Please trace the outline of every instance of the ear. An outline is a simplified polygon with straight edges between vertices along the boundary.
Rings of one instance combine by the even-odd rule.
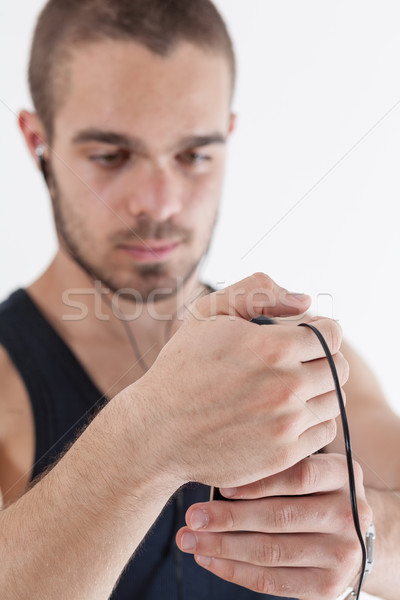
[[[45,145],[44,153],[48,155],[47,149],[46,134],[45,136],[44,128],[39,118],[36,113],[32,113],[24,110],[18,114],[18,123],[24,137],[29,151],[37,164],[38,164],[38,159],[36,149],[41,145]]]
[[[235,113],[231,113],[230,116],[229,120],[229,124],[228,135],[231,135],[234,131],[236,128],[237,119],[237,115]]]

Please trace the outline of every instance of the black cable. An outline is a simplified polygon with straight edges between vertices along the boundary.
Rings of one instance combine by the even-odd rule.
[[[183,579],[183,573],[182,554],[177,545],[175,544],[174,550],[175,552],[174,558],[175,562],[175,568],[177,584],[177,592],[178,600],[184,600]],[[180,525],[180,520],[183,515],[184,506],[183,499],[183,490],[179,490],[175,498],[175,517],[174,534],[176,535]]]
[[[351,506],[354,526],[362,549],[362,562],[361,573],[355,600],[359,600],[364,577],[367,557],[366,546],[361,530],[358,512],[356,490],[351,445],[350,434],[346,412],[336,367],[331,353],[327,344],[321,332],[314,326],[308,323],[301,323],[299,326],[307,327],[313,331],[318,338],[325,352],[331,370],[335,385],[336,392],[339,404],[344,436],[348,472],[350,493]]]
[[[346,412],[336,367],[331,353],[325,339],[319,330],[314,326],[308,323],[302,323],[298,325],[311,329],[318,338],[322,346],[329,363],[334,382],[341,415],[345,445],[349,483],[350,497],[353,520],[354,525],[360,544],[362,551],[362,564],[360,577],[355,600],[359,600],[360,595],[363,582],[367,558],[367,554],[366,545],[362,534],[359,520],[354,472],[352,454],[350,434]],[[259,325],[268,325],[276,323],[273,319],[262,315],[250,321]]]
[[[37,150],[37,156],[39,163],[40,168],[47,187],[49,187],[49,178],[46,159],[44,157],[42,148],[39,149],[41,150]]]

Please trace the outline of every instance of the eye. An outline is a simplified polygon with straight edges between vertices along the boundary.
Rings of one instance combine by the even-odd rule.
[[[97,154],[93,154],[88,157],[93,162],[94,162],[105,168],[111,169],[119,167],[123,165],[130,157],[130,153],[126,150],[120,150],[112,152],[105,152]]]
[[[199,165],[203,163],[211,160],[211,156],[205,154],[191,150],[180,153],[176,158],[181,162],[186,165],[192,166]]]

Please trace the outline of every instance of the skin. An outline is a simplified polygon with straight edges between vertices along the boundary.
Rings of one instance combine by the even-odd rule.
[[[231,503],[229,512],[221,501],[191,507],[186,515],[187,527],[179,532],[177,538],[180,547],[189,552],[196,552],[196,562],[225,579],[234,581],[257,592],[311,599],[324,598],[336,598],[344,591],[343,581],[355,581],[354,561],[360,563],[360,547],[355,535],[349,501],[348,482],[344,456],[336,454],[310,456],[286,471],[249,485],[229,490],[222,490],[223,494],[236,501]],[[357,483],[358,501],[362,531],[366,531],[372,518],[372,512],[368,507],[362,482],[362,469],[357,465]],[[204,526],[200,521],[197,511],[206,516]],[[247,510],[250,503],[253,510]],[[229,532],[221,535],[221,531]]]
[[[51,152],[46,151],[51,173],[51,190],[56,207],[60,247],[51,268],[28,289],[37,303],[72,347],[100,389],[112,396],[143,373],[138,365],[128,377],[122,376],[131,366],[132,349],[120,322],[104,303],[96,304],[96,298],[86,290],[93,289],[93,279],[70,257],[78,255],[106,289],[133,288],[144,301],[151,290],[164,289],[152,314],[148,314],[148,305],[139,306],[141,318],[135,321],[135,336],[148,365],[154,361],[164,343],[167,323],[182,304],[200,293],[196,266],[208,246],[218,208],[225,162],[225,142],[234,125],[234,118],[229,109],[231,84],[223,57],[200,61],[195,48],[185,46],[174,57],[171,69],[165,69],[165,59],[153,55],[142,46],[124,43],[105,42],[80,48],[71,70],[69,93],[56,117]],[[181,242],[167,261],[137,262],[120,245],[138,244],[145,248],[174,241]],[[45,135],[36,115],[23,112],[20,117],[20,124],[33,157],[38,143]],[[119,296],[118,307],[122,313],[135,314],[133,303]],[[80,313],[71,306],[73,302],[82,302],[87,308],[87,318],[79,319]],[[101,139],[122,136],[131,144],[105,144]],[[216,90],[212,96],[199,92],[198,81],[207,89]],[[102,349],[110,342],[115,359]],[[178,296],[172,293],[183,281],[185,285]],[[112,294],[104,294],[111,303]],[[99,329],[99,312],[103,323]],[[143,94],[149,97],[143,104]]]
[[[241,488],[242,497],[256,493],[259,502],[214,502],[200,508],[208,514],[208,528],[194,529],[194,506],[187,514],[187,526],[176,539],[181,548],[184,532],[197,531],[196,555],[217,557],[206,567],[237,584],[287,595],[289,585],[293,596],[313,600],[323,590],[327,599],[355,579],[360,559],[349,530],[344,488],[346,470],[338,455],[315,459],[320,466],[318,484],[300,480],[293,488],[293,470],[312,453],[334,441],[338,409],[329,369],[318,341],[310,331],[278,324],[266,330],[248,322],[255,314],[296,315],[308,309],[309,298],[291,296],[263,274],[257,274],[220,293],[201,298],[178,320],[176,312],[201,292],[197,266],[208,245],[217,212],[224,170],[226,140],[235,123],[230,111],[230,81],[225,59],[183,43],[167,58],[161,58],[132,43],[113,41],[81,46],[72,58],[68,96],[55,117],[54,138],[46,151],[60,247],[51,267],[27,291],[78,357],[98,386],[111,400],[50,473],[25,494],[32,468],[34,447],[33,422],[26,390],[4,351],[0,351],[1,443],[1,488],[8,507],[0,513],[0,527],[7,550],[0,574],[1,587],[11,599],[29,593],[32,598],[66,598],[107,598],[126,563],[174,491],[190,480],[210,485]],[[169,288],[160,301],[141,303],[141,316],[132,323],[139,348],[150,368],[146,375],[135,361],[122,323],[93,287],[92,273],[111,289],[135,288],[144,300],[154,288]],[[316,546],[305,547],[298,563],[295,550],[288,564],[265,562],[270,555],[264,535],[274,535],[274,548],[288,549],[287,536],[293,535],[294,550],[312,523]],[[334,355],[342,386],[348,380],[348,363],[340,351],[342,333],[336,323],[323,318],[315,323],[326,337]],[[265,531],[265,511],[279,512],[271,495],[285,496],[285,513],[296,507],[304,516],[286,530]],[[172,239],[180,243],[164,260],[138,260],[119,246],[132,243],[153,249],[155,241],[169,243]],[[37,144],[47,139],[37,115],[22,111],[19,124],[34,158]],[[359,475],[360,514],[364,531],[372,518]],[[121,297],[119,307],[124,314],[138,308],[130,297]],[[374,489],[371,500],[382,516],[385,499]],[[85,310],[85,318],[75,319],[78,310],[71,301],[71,289]],[[120,135],[118,143],[104,143],[104,132]],[[98,560],[84,560],[94,543],[98,549]],[[208,156],[188,165],[188,153]],[[386,586],[387,598],[394,598],[393,577]],[[301,565],[296,577],[281,570]],[[362,436],[356,435],[358,451],[362,457]],[[235,528],[247,530],[245,544]],[[173,338],[165,345],[168,322]],[[312,520],[303,506],[312,502]],[[385,557],[384,545],[378,545],[381,559]],[[98,478],[98,463],[102,464],[102,478]],[[109,569],[102,568],[106,556]],[[300,494],[317,494],[304,499]]]
[[[151,52],[138,45],[125,57],[125,43],[106,42],[87,47],[71,71],[69,93],[57,115],[50,164],[57,200],[57,222],[65,246],[69,246],[97,277],[114,290],[127,287],[139,289],[145,300],[150,291],[157,287],[176,288],[178,277],[188,278],[193,272],[210,241],[221,191],[225,157],[224,145],[234,122],[229,111],[229,77],[222,57],[214,61],[212,71],[205,73],[206,61],[195,62],[196,51],[189,46],[186,53],[180,52],[174,72],[165,73],[163,57],[153,61],[150,73],[144,73],[141,66]],[[137,264],[122,250],[131,244],[152,245],[153,240],[159,243],[179,242],[179,246],[166,264]],[[215,97],[207,96],[207,103],[196,87],[199,80],[215,88]],[[134,86],[125,85],[132,73],[136,73]],[[181,78],[185,78],[185,97],[179,96],[182,89]],[[157,80],[157,90],[153,90],[153,80]],[[116,144],[104,143],[115,139]],[[80,105],[79,115],[74,109]]]
[[[49,161],[53,190],[57,199],[57,223],[61,228],[64,245],[76,251],[78,255],[103,282],[110,283],[112,288],[137,287],[146,298],[146,288],[176,286],[177,276],[187,277],[200,259],[209,243],[220,197],[225,157],[225,144],[235,119],[229,112],[230,87],[229,77],[222,57],[214,61],[211,72],[205,72],[207,61],[195,62],[196,51],[188,45],[186,53],[179,53],[174,72],[165,74],[163,57],[154,58],[150,73],[144,73],[141,67],[151,53],[143,47],[132,43],[133,49],[125,56],[126,43],[105,42],[84,47],[70,72],[69,91],[57,116]],[[168,265],[154,265],[154,276],[150,265],[136,263],[121,253],[121,247],[134,243],[150,246],[152,240],[181,242]],[[35,115],[22,113],[20,124],[28,138],[33,135],[38,126]],[[207,96],[207,103],[197,87],[198,80],[214,87],[215,97]],[[136,73],[135,85],[125,85],[132,72]],[[37,139],[26,139],[32,150],[36,148]],[[182,87],[181,78],[185,78],[185,98],[181,97]],[[157,80],[157,91],[153,90],[153,80]]]
[[[197,562],[219,576],[256,591],[299,598],[335,598],[344,591],[343,576],[347,572],[347,582],[356,589],[359,571],[346,570],[357,555],[360,565],[361,555],[351,516],[346,469],[343,455],[335,454],[343,451],[343,433],[338,420],[338,436],[324,451],[332,453],[310,457],[278,475],[260,480],[250,485],[221,492],[232,500],[263,499],[263,502],[252,503],[248,511],[236,503],[219,501],[192,506],[186,513],[186,525],[177,533],[177,543],[183,551],[194,554]],[[342,350],[349,362],[351,375],[344,388],[347,399],[346,410],[351,430],[353,453],[362,466],[355,463],[357,496],[362,530],[366,530],[372,518],[371,507],[377,534],[374,547],[374,567],[363,586],[364,590],[381,598],[396,600],[398,593],[398,541],[400,534],[399,472],[400,468],[397,448],[399,432],[399,419],[390,409],[371,370],[348,344],[342,343]],[[205,522],[200,522],[193,517],[195,510],[200,510]],[[317,568],[310,577],[310,564]],[[249,536],[248,531],[258,531],[257,535]],[[266,524],[265,514],[271,515]],[[295,500],[289,499],[288,495],[296,496]],[[312,544],[307,543],[312,534]],[[284,528],[276,527],[283,522]]]

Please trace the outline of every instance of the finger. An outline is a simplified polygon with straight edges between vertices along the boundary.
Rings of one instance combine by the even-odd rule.
[[[299,389],[305,399],[307,399],[318,396],[335,389],[334,381],[329,363],[326,357],[302,363],[298,373],[299,381]],[[349,376],[349,363],[340,351],[332,357],[341,387],[343,387],[348,380]]]
[[[308,363],[302,364],[287,375],[276,370],[275,375],[280,381],[283,386],[284,396],[289,399],[293,410],[300,413],[302,420],[298,422],[301,431],[323,422],[334,419],[340,415],[340,406],[337,395],[334,382],[327,359],[319,359]],[[347,361],[338,353],[336,359],[339,382],[344,385],[348,377]],[[341,388],[342,397],[346,398],[344,392]]]
[[[331,392],[321,395],[306,402],[306,411],[304,414],[305,423],[304,424],[304,430],[307,426],[309,427],[329,421],[331,419],[337,418],[340,414],[340,408],[337,397],[336,391],[331,391]]]
[[[276,497],[253,500],[216,501],[194,505],[188,509],[185,519],[188,527],[196,532],[225,532],[242,531],[273,534],[297,534],[301,533],[312,534],[336,534],[353,540],[357,539],[353,521],[353,517],[347,489],[343,488],[339,491],[315,495],[294,497]],[[365,499],[360,494],[358,505],[358,513],[362,530],[366,531],[372,520],[372,513],[371,508]],[[206,516],[206,524],[199,528],[198,512]]]
[[[297,451],[301,458],[304,458],[318,452],[327,446],[336,438],[337,430],[337,425],[336,420],[332,419],[327,421],[310,427],[300,435],[297,441],[297,448],[292,447],[292,451]],[[294,464],[299,461],[293,461]]]
[[[285,289],[276,284],[273,280],[263,273],[257,273],[231,286],[208,295],[200,299],[195,305],[198,312],[206,318],[218,315],[229,315],[241,317],[247,321],[260,315],[273,316],[295,315],[305,312],[310,305],[311,301],[310,297],[302,294],[291,294]]]
[[[352,518],[350,505],[344,492],[336,492],[327,494],[293,497],[276,497],[251,500],[217,501],[196,504],[189,508],[186,514],[186,523],[189,528],[195,531],[227,532],[236,531],[249,531],[263,533],[330,533],[348,528]],[[203,522],[199,521],[202,516]]]
[[[240,532],[226,533],[216,533],[194,532],[187,528],[183,528],[177,532],[176,539],[178,547],[185,552],[205,556],[228,559],[266,567],[310,567],[329,568],[336,562],[338,553],[338,546],[346,558],[352,557],[357,552],[357,561],[361,562],[361,549],[357,539],[349,541],[327,534],[283,534],[278,535],[270,534]]]
[[[339,351],[341,345],[342,339],[342,329],[338,322],[331,319],[317,317],[312,320],[312,324],[322,335],[326,342],[331,354],[334,355]],[[315,338],[318,338],[315,334],[310,328],[304,327],[300,327],[300,329],[303,329],[309,334]]]
[[[346,459],[343,455],[335,454],[317,454],[304,459],[289,469],[245,486],[234,489],[220,489],[221,494],[229,498],[246,499],[264,498],[273,496],[302,495],[328,492],[340,489],[347,486],[348,476]]]
[[[223,579],[256,592],[285,598],[289,597],[301,600],[321,600],[321,598],[336,598],[348,584],[348,577],[347,572],[338,576],[338,572],[315,568],[275,568],[261,567],[240,562],[218,558],[203,557],[195,554],[196,561],[199,565]]]
[[[249,349],[260,358],[266,367],[275,370],[279,370],[295,363],[306,363],[320,359],[327,359],[323,348],[315,333],[304,327],[289,327],[281,325],[260,326],[251,323],[247,326],[252,328],[252,337],[246,342]],[[342,332],[340,326],[334,321],[327,319],[321,319],[316,322],[319,329],[326,339],[329,349],[333,355],[338,355],[342,339]],[[340,360],[340,367],[344,360],[341,356]]]

